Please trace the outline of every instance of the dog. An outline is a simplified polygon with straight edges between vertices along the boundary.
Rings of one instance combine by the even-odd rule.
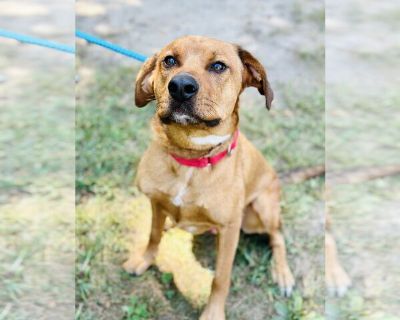
[[[239,130],[239,96],[246,87],[255,87],[265,98],[266,109],[271,109],[273,94],[264,68],[254,56],[240,46],[201,36],[185,36],[174,41],[146,61],[137,76],[135,90],[135,102],[138,107],[143,107],[151,101],[156,100],[156,111],[152,120],[153,140],[139,163],[136,180],[139,190],[150,198],[152,209],[152,226],[149,243],[145,252],[132,254],[124,266],[127,272],[141,275],[154,261],[167,216],[179,227],[196,234],[212,230],[217,234],[217,254],[215,274],[208,302],[200,316],[201,320],[225,320],[225,304],[229,291],[232,267],[241,229],[246,233],[268,234],[273,254],[273,275],[283,294],[289,297],[294,285],[294,279],[287,262],[285,243],[281,230],[282,225],[280,211],[280,184],[276,173],[259,152]]]
[[[345,294],[351,285],[351,280],[350,278],[342,266],[339,260],[335,238],[333,236],[331,232],[331,218],[329,214],[327,214],[325,224],[326,228],[325,233],[325,280],[328,291],[332,296],[336,296],[341,297]]]

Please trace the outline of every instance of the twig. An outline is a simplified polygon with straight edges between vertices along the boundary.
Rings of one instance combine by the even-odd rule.
[[[312,178],[320,176],[325,174],[325,166],[323,165],[317,165],[317,166],[305,168],[300,168],[294,169],[280,175],[280,180],[281,180],[283,184],[291,184],[300,183]]]
[[[400,164],[396,164],[394,165],[367,167],[360,167],[350,168],[342,171],[332,172],[330,171],[326,172],[324,164],[306,168],[299,168],[291,170],[288,172],[280,174],[280,180],[285,184],[291,184],[300,183],[312,178],[324,175],[326,175],[326,185],[350,184],[354,184],[376,179],[400,174]]]
[[[337,172],[332,172],[328,171],[326,175],[326,181],[328,185],[347,184],[354,184],[385,177],[400,174],[400,165],[393,165],[382,166],[366,167],[359,167],[347,169],[343,171]]]

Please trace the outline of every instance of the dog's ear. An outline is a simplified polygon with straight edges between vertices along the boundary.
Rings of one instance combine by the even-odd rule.
[[[237,46],[239,56],[244,66],[242,86],[243,89],[250,86],[257,88],[260,93],[265,96],[267,110],[271,109],[271,105],[273,98],[273,92],[268,81],[265,69],[259,61],[250,53],[239,46]]]
[[[157,54],[156,54],[146,60],[142,66],[137,76],[135,86],[135,103],[137,107],[143,107],[151,101],[155,99],[153,87],[153,72],[155,68],[157,59]]]

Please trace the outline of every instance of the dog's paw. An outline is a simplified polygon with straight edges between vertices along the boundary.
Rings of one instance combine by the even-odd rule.
[[[199,319],[200,320],[225,320],[225,316],[224,307],[209,305],[207,305],[205,309],[201,315]]]
[[[290,267],[286,267],[278,268],[274,267],[272,271],[272,274],[274,282],[278,284],[280,291],[282,296],[287,297],[291,296],[295,282],[294,278],[289,268]]]
[[[140,275],[142,274],[150,267],[154,260],[154,256],[149,254],[145,254],[143,255],[139,255],[131,257],[123,264],[123,268],[126,272],[131,274]]]
[[[326,269],[325,279],[328,292],[330,295],[335,296],[342,297],[347,291],[351,285],[351,280],[339,263],[332,267],[333,268]]]

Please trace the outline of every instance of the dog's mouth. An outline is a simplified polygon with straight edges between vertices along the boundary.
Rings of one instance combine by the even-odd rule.
[[[193,111],[194,109],[193,104],[190,102],[177,103],[174,101],[172,101],[169,106],[168,110],[164,114],[160,114],[159,116],[162,123],[167,125],[173,123],[183,125],[199,125],[204,124],[208,127],[214,127],[219,125],[221,121],[221,118],[211,119],[204,119],[198,115]]]
[[[175,113],[177,112],[173,113],[169,113],[165,115],[160,116],[160,119],[162,123],[167,125],[173,123],[179,124],[182,125],[189,125],[204,124],[208,127],[215,127],[219,125],[221,121],[221,119],[216,119],[208,120],[200,119],[197,117],[181,113]]]

